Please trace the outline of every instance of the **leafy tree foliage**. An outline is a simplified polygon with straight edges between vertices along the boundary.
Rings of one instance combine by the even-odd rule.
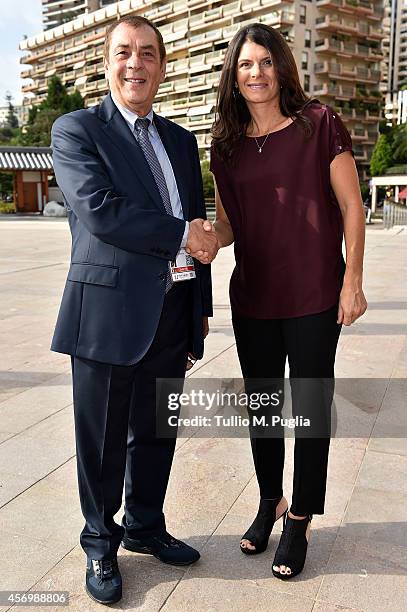
[[[392,148],[390,143],[390,139],[388,134],[380,134],[372,154],[370,165],[370,172],[372,176],[376,176],[384,174],[387,169],[392,165]]]
[[[203,184],[204,195],[205,199],[213,199],[215,195],[213,178],[211,173],[209,169],[209,160],[201,160],[201,170],[202,174]]]
[[[393,161],[397,164],[407,164],[407,124],[403,124],[396,127],[394,131],[394,136],[392,145],[393,153]]]
[[[7,92],[5,97],[8,107],[8,114],[7,119],[8,127],[12,129],[14,129],[18,128],[18,119],[16,115],[14,107],[12,103],[12,96],[10,92]]]
[[[47,98],[40,104],[31,108],[29,112],[28,124],[21,135],[20,143],[25,146],[50,146],[51,132],[52,125],[57,118],[62,115],[77,109],[84,108],[84,101],[79,91],[69,94],[67,93],[66,88],[62,83],[58,76],[54,75],[49,82],[47,94]]]

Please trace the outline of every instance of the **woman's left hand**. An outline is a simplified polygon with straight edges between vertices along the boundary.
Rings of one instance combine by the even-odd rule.
[[[363,315],[367,308],[367,302],[362,289],[351,285],[351,284],[344,283],[341,291],[339,300],[338,317],[337,324],[343,323],[345,326],[349,326],[361,316]]]

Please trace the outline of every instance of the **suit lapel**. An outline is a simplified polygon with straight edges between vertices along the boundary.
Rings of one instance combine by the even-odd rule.
[[[185,220],[188,220],[189,208],[189,199],[185,182],[185,173],[186,171],[185,162],[189,160],[185,160],[185,151],[183,156],[176,138],[174,131],[167,125],[162,118],[154,113],[154,123],[156,127],[164,146],[171,163],[176,181]]]
[[[142,151],[121,114],[117,109],[109,93],[100,105],[99,114],[99,118],[105,123],[102,127],[109,137],[109,139],[117,148],[145,186],[147,191],[159,209],[165,212],[164,204],[163,203],[152,173]]]

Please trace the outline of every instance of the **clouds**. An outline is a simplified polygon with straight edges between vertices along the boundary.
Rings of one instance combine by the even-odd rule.
[[[0,106],[5,104],[4,98],[6,91],[10,91],[13,96],[15,105],[20,103],[22,98],[21,89],[23,82],[20,78],[20,73],[23,67],[18,61],[22,54],[19,50],[19,44],[25,35],[30,36],[37,34],[42,30],[41,13],[41,0],[18,0],[18,7],[16,7],[16,2],[12,0],[0,0]]]

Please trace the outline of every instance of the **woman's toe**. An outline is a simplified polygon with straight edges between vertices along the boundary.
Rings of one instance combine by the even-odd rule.
[[[291,569],[288,567],[286,567],[286,572],[284,572],[288,575],[291,574]]]
[[[250,550],[255,550],[255,546],[248,540],[244,539],[246,540],[242,540],[240,545],[241,545],[242,548],[246,548]]]
[[[284,575],[286,574],[286,567],[285,565],[281,565],[280,568],[280,573]]]
[[[277,572],[280,572],[280,566],[274,565],[273,566],[273,570]]]

